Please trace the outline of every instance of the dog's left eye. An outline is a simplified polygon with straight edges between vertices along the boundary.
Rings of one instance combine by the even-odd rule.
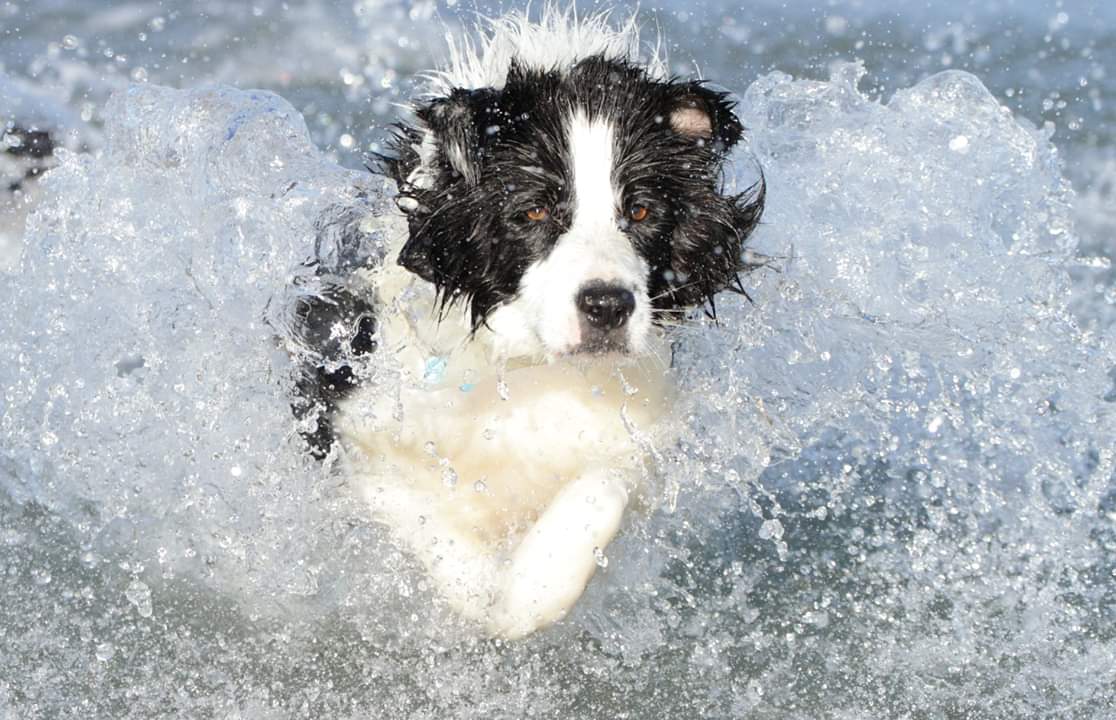
[[[546,207],[540,206],[531,209],[526,212],[527,219],[533,222],[541,222],[547,220],[550,214],[550,210]]]
[[[649,209],[647,206],[635,204],[631,206],[628,211],[628,216],[631,221],[637,223],[645,221],[650,213]]]

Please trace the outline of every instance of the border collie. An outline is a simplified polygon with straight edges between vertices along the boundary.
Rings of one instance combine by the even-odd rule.
[[[740,288],[738,273],[749,269],[742,251],[763,210],[763,182],[738,195],[722,189],[723,164],[743,131],[727,95],[699,81],[669,77],[658,51],[641,46],[634,19],[615,29],[604,14],[580,19],[571,11],[547,10],[536,24],[519,15],[492,22],[476,41],[451,42],[448,68],[430,77],[429,92],[414,103],[412,121],[401,123],[377,169],[398,188],[399,235],[380,262],[364,262],[299,305],[302,342],[316,350],[298,386],[304,396],[296,408],[316,454],[337,453],[350,481],[378,519],[419,559],[451,607],[498,637],[519,638],[563,617],[577,601],[620,525],[629,497],[648,472],[656,444],[670,441],[669,327],[682,323],[723,289]],[[401,377],[389,383],[362,380],[362,357],[374,352],[389,354]],[[360,233],[368,219],[331,218],[331,232]]]

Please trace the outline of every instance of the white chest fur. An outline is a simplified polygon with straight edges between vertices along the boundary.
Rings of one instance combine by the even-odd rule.
[[[500,361],[483,330],[474,338],[456,317],[436,323],[430,287],[391,264],[370,278],[379,300],[382,347],[399,361],[404,382],[394,388],[366,387],[342,404],[338,429],[346,444],[350,476],[375,513],[421,560],[446,599],[463,615],[481,622],[494,634],[517,638],[563,617],[577,599],[596,568],[596,556],[617,532],[630,491],[645,471],[645,463],[668,404],[666,369],[657,359],[625,364],[612,357],[548,362]]]

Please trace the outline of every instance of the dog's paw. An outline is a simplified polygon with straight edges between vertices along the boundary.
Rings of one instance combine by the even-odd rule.
[[[562,619],[577,601],[596,569],[601,552],[618,531],[628,499],[626,485],[621,479],[602,473],[587,476],[570,483],[557,495],[545,512],[526,534],[513,554],[496,608],[492,623],[497,633],[508,638],[518,638]]]

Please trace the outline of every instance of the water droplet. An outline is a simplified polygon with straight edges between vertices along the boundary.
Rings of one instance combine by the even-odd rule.
[[[143,582],[137,579],[131,582],[125,592],[125,595],[129,602],[134,606],[141,617],[150,618],[152,615],[153,610],[151,598],[151,592],[148,586]]]
[[[833,36],[843,36],[847,31],[849,23],[847,19],[840,15],[833,15],[825,18],[825,28],[827,33]]]
[[[115,648],[113,644],[109,642],[104,642],[96,646],[95,654],[97,659],[102,662],[106,662],[114,656],[115,652]]]
[[[595,547],[593,552],[596,563],[599,567],[604,568],[608,567],[608,559],[605,555],[600,547]]]
[[[771,519],[763,521],[759,531],[759,537],[762,539],[780,539],[783,535],[784,529],[780,521],[776,519]]]

